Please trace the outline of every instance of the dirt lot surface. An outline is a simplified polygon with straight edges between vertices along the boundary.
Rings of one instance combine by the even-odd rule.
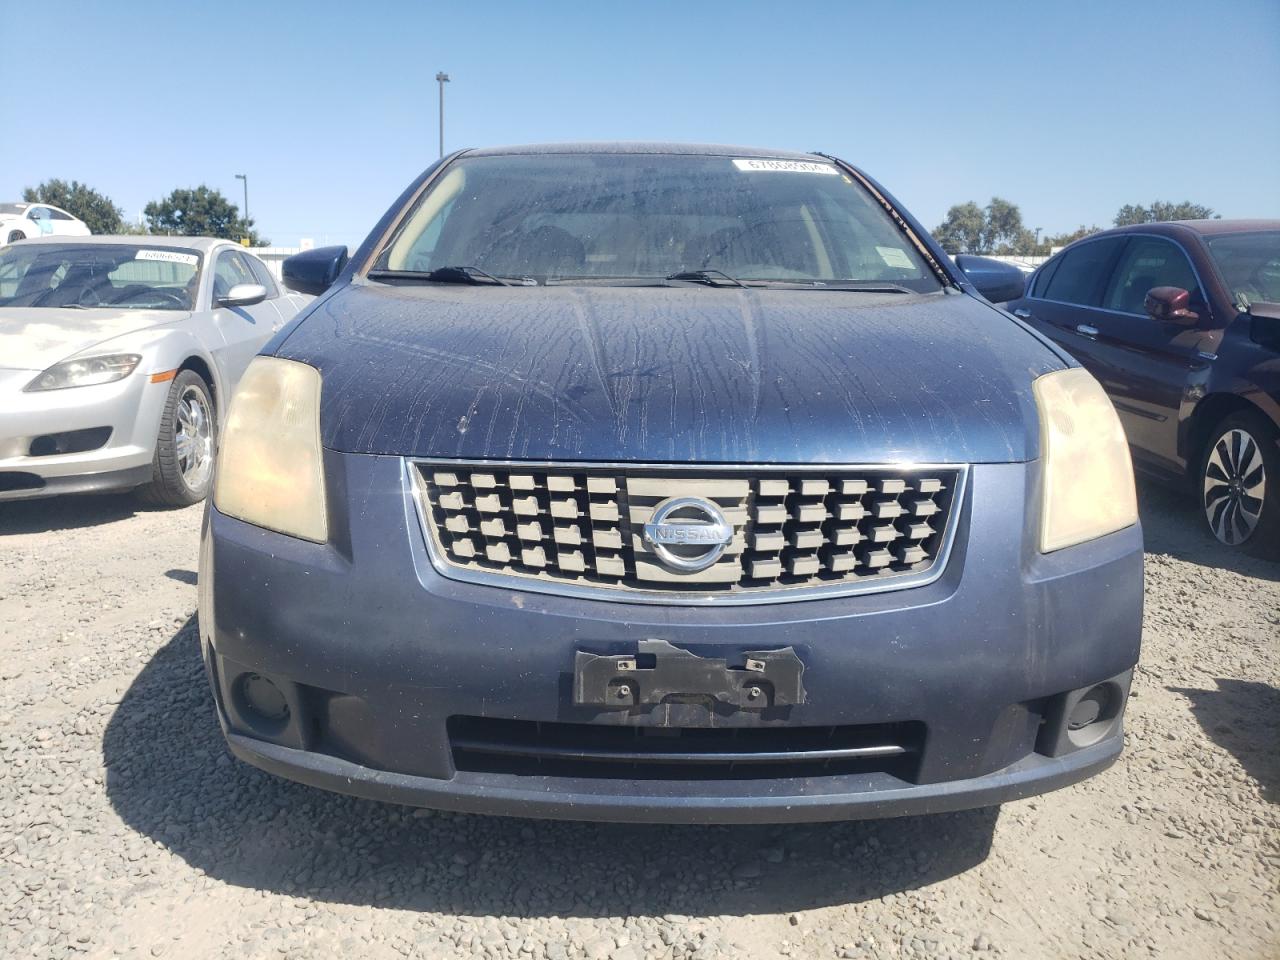
[[[121,497],[0,505],[0,957],[438,957],[588,958],[841,957],[1280,957],[1280,565],[1232,557],[1202,534],[1188,504],[1156,488],[1141,491],[1148,543],[1146,647],[1129,708],[1128,747],[1116,767],[1076,787],[995,810],[878,822],[775,828],[644,827],[572,824],[435,814],[335,796],[272,778],[229,758],[217,729],[197,652],[193,615],[199,510],[143,512]]]

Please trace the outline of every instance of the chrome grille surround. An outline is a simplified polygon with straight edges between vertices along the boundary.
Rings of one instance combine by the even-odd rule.
[[[446,578],[515,590],[634,603],[706,605],[778,603],[918,587],[942,576],[955,537],[970,469],[964,464],[711,466],[707,465],[406,459],[405,478],[417,510],[433,567]],[[736,531],[718,563],[691,575],[663,565],[640,533],[657,505],[677,495],[713,500]]]

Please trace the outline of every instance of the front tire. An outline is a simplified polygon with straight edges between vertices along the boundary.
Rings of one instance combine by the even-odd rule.
[[[1261,416],[1250,411],[1240,411],[1225,418],[1213,430],[1200,462],[1198,490],[1202,511],[1211,532],[1221,544],[1267,558],[1280,559],[1280,450],[1277,446],[1280,433]]]
[[[13,230],[8,235],[6,239],[6,243],[13,243],[26,238],[26,234],[19,230]]]
[[[153,480],[138,491],[143,500],[159,505],[179,507],[193,504],[205,499],[211,485],[216,444],[216,421],[210,389],[202,377],[190,370],[183,370],[172,381],[163,412],[153,465]]]

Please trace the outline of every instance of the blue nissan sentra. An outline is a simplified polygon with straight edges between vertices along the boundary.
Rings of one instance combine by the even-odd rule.
[[[475,812],[595,820],[708,823],[829,820],[916,814],[999,803],[1068,785],[1115,761],[1142,622],[1142,543],[1125,435],[1100,385],[1055,345],[992,304],[1022,295],[1021,274],[989,260],[948,257],[886,190],[855,167],[823,154],[668,144],[564,144],[460,151],[432,166],[401,196],[351,258],[344,247],[305,251],[285,263],[286,285],[319,296],[253,360],[229,408],[201,549],[199,632],[219,718],[233,754],[255,766],[318,787],[405,804]]]

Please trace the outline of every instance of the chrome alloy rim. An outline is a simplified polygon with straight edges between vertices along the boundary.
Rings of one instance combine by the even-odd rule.
[[[213,418],[205,394],[197,387],[193,385],[185,387],[179,398],[176,411],[177,423],[175,442],[178,465],[187,487],[193,491],[201,491],[207,484],[213,467]]]
[[[1266,491],[1265,464],[1256,440],[1244,429],[1232,429],[1220,437],[1207,459],[1203,481],[1203,503],[1208,522],[1218,540],[1229,545],[1238,545],[1252,534],[1260,519]]]

